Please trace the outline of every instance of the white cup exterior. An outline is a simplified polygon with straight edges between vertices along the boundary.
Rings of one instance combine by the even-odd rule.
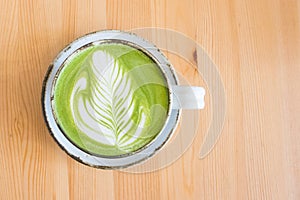
[[[177,78],[172,66],[163,54],[159,50],[157,47],[134,34],[115,30],[109,30],[107,31],[101,31],[89,34],[77,39],[60,52],[49,68],[44,80],[42,95],[42,102],[44,117],[49,130],[56,141],[65,152],[78,161],[93,167],[108,169],[113,169],[122,168],[133,165],[147,159],[157,152],[166,142],[176,128],[180,118],[180,109],[203,109],[205,92],[204,88],[193,86],[179,86],[178,83]],[[170,101],[168,115],[166,122],[160,133],[148,144],[139,150],[131,153],[113,157],[105,156],[93,155],[79,148],[68,139],[59,126],[56,121],[56,118],[52,108],[52,104],[54,89],[54,84],[62,65],[68,57],[81,48],[83,48],[88,45],[100,43],[103,41],[108,42],[110,41],[123,43],[134,47],[142,51],[153,59],[161,69],[165,76],[168,84]]]

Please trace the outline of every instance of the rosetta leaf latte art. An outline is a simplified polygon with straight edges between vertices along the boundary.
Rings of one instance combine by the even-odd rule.
[[[116,156],[135,151],[150,143],[160,131],[164,125],[167,115],[169,99],[167,86],[163,74],[158,68],[155,62],[143,53],[129,46],[111,43],[113,44],[102,44],[89,47],[76,55],[69,58],[66,62],[58,77],[55,87],[53,108],[57,117],[57,121],[67,137],[75,144],[82,149],[93,154],[109,156]]]
[[[135,105],[132,88],[132,80],[129,79],[129,76],[123,76],[124,72],[117,61],[111,56],[104,51],[96,51],[93,54],[88,73],[88,80],[82,80],[86,78],[79,79],[73,90],[71,98],[71,103],[73,112],[73,116],[80,130],[95,140],[104,144],[111,145],[117,145],[120,149],[131,142],[129,141],[121,141],[120,138],[125,135],[134,130],[133,138],[138,138],[145,124],[145,112],[140,112],[140,117],[139,124],[135,124],[131,117],[134,113]],[[89,88],[86,87],[88,81]]]

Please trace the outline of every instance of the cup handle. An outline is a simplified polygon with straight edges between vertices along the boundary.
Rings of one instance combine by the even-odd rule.
[[[193,86],[174,86],[172,87],[173,91],[173,104],[172,108],[175,109],[203,109],[205,105],[204,99],[205,93],[205,89],[201,87]]]

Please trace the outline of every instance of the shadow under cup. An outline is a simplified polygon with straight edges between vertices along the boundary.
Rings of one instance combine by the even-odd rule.
[[[69,45],[59,54],[50,67],[44,81],[42,97],[45,120],[52,135],[59,145],[70,155],[77,160],[88,165],[101,168],[120,168],[132,165],[150,157],[164,145],[177,125],[180,113],[180,108],[174,104],[174,95],[173,86],[177,86],[177,79],[168,61],[155,46],[133,34],[117,31],[102,31],[83,36]]]

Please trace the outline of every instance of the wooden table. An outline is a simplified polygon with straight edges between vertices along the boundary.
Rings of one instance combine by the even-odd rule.
[[[0,0],[0,43],[1,47],[0,72],[0,199],[156,199],[300,199],[300,16],[300,2],[296,0],[235,0],[221,1],[199,0],[190,1],[174,0],[136,0],[132,1],[78,0],[30,0],[26,1]],[[210,105],[200,112],[202,121],[197,137],[186,153],[178,160],[168,167],[152,173],[134,174],[115,171],[94,169],[78,163],[64,153],[50,136],[43,120],[41,108],[41,88],[44,75],[50,62],[62,48],[77,37],[93,31],[105,29],[116,29],[127,30],[141,27],[156,27],[173,29],[186,35],[198,42],[212,59],[218,68],[225,86],[227,101],[227,112],[223,131],[217,144],[211,153],[202,160],[197,157],[210,121]],[[170,59],[177,69],[192,80],[195,74],[180,61],[170,55]]]

